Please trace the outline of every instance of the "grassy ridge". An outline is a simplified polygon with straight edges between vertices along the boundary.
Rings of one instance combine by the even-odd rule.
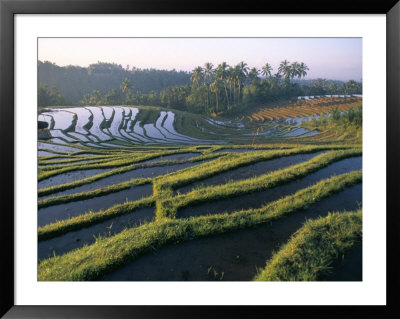
[[[67,219],[58,221],[38,228],[38,241],[41,241],[59,236],[70,231],[81,229],[103,221],[129,213],[130,213],[141,207],[149,207],[154,206],[154,198],[151,196],[139,200],[115,205],[112,207],[103,211],[91,212]]]
[[[289,149],[284,148],[279,150],[261,150],[257,152],[245,153],[225,153],[226,155],[214,162],[197,166],[196,168],[188,168],[167,175],[155,180],[155,184],[164,188],[173,187],[178,187],[186,185],[198,180],[226,171],[243,166],[266,160],[274,159],[284,156],[313,153],[326,150],[336,150],[349,149],[352,147],[346,147],[334,145],[329,146],[325,145],[316,146],[312,145],[303,145],[298,147],[288,148]]]
[[[347,157],[360,155],[359,150],[350,149],[343,151],[333,151],[326,154],[322,154],[311,160],[291,167],[260,176],[236,182],[231,182],[224,185],[201,188],[184,195],[174,197],[170,191],[168,199],[158,196],[155,197],[157,218],[161,219],[165,217],[174,218],[176,217],[178,209],[206,201],[225,198],[256,191],[268,189],[306,175],[339,160]],[[107,210],[107,213],[100,211],[84,217],[79,216],[44,226],[39,228],[39,240],[43,240],[47,238],[63,234],[71,230],[76,230],[112,217],[129,212],[124,205],[130,207],[128,203],[123,205],[116,205]],[[151,179],[137,179],[92,191],[49,198],[39,202],[39,208],[74,201],[96,197],[128,188],[134,185],[142,185],[151,182]],[[80,224],[81,219],[86,222]],[[164,191],[163,196],[167,196]],[[166,176],[161,179],[165,180]],[[102,217],[98,218],[97,214]]]
[[[71,164],[77,162],[83,161],[87,161],[91,164],[95,164],[110,161],[110,159],[125,157],[129,155],[95,155],[93,156],[69,156],[69,158],[60,160],[40,160],[39,158],[38,164],[41,165],[65,164]],[[45,171],[43,168],[41,169]]]
[[[185,194],[174,197],[170,196],[157,202],[157,218],[161,218],[168,217],[172,218],[176,217],[177,210],[184,207],[204,202],[237,196],[257,191],[265,190],[307,175],[316,171],[332,163],[345,158],[361,155],[361,149],[351,149],[342,151],[333,151],[319,155],[309,161],[253,178],[237,181],[228,182],[222,185],[199,188]]]
[[[362,182],[362,171],[357,171],[332,177],[265,206],[259,209],[254,209],[228,214],[205,216],[187,219],[168,219],[160,220],[134,228],[128,229],[112,237],[99,239],[95,244],[81,248],[61,256],[52,257],[40,263],[38,267],[38,281],[47,281],[96,280],[127,262],[155,249],[171,243],[184,241],[200,237],[213,235],[269,222],[301,209],[347,187]]]
[[[267,264],[264,270],[253,279],[257,281],[312,281],[323,280],[332,268],[333,264],[357,242],[361,241],[362,233],[362,210],[355,211],[357,212],[341,213],[331,213],[326,217],[307,221],[302,228],[297,231],[288,243],[283,246],[279,252],[275,254]]]
[[[288,149],[262,151],[250,153],[219,153],[225,155],[212,163],[206,163],[193,168],[188,168],[159,177],[154,180],[154,194],[159,198],[166,198],[172,196],[172,188],[176,188],[217,174],[223,172],[243,166],[249,165],[257,162],[291,155],[312,153],[323,150],[332,149],[343,149],[343,147],[337,146],[310,146],[306,145],[301,147]]]
[[[59,192],[77,187],[82,185],[91,183],[98,180],[114,175],[123,173],[132,170],[139,168],[149,168],[157,166],[165,166],[169,165],[180,164],[188,162],[196,162],[224,156],[224,154],[208,154],[188,159],[189,160],[180,161],[168,160],[145,164],[134,164],[119,168],[118,168],[102,173],[86,178],[63,184],[59,185],[52,186],[38,190],[38,197],[43,196]],[[115,192],[121,189],[113,188]]]
[[[137,178],[132,180],[97,189],[91,191],[72,194],[63,195],[52,197],[47,198],[43,200],[38,201],[38,209],[42,208],[60,204],[66,203],[88,199],[105,195],[127,189],[131,188],[133,186],[138,186],[151,183],[153,179],[149,178]]]
[[[118,167],[125,166],[138,163],[148,160],[163,156],[175,154],[180,154],[190,152],[193,150],[185,149],[183,150],[177,150],[158,152],[137,155],[135,156],[133,152],[130,157],[126,157],[121,159],[113,159],[105,163],[89,164],[87,163],[83,164],[71,165],[66,167],[62,167],[56,170],[47,171],[43,169],[39,171],[38,176],[38,181],[46,179],[53,176],[68,172],[79,170],[85,170],[107,168],[113,168]],[[196,152],[195,150],[192,151]]]

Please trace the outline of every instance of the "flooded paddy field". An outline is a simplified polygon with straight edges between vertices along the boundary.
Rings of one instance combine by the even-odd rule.
[[[168,155],[155,158],[141,163],[150,163],[162,161],[170,161],[168,160],[175,161],[184,161],[197,157],[201,155],[201,153],[197,153],[192,152],[188,153],[185,153]]]
[[[339,109],[342,113],[360,103],[360,97],[327,97],[329,101],[316,97],[301,98],[289,108],[265,109],[233,119],[214,118],[195,115],[188,120],[183,117],[182,112],[155,108],[120,106],[90,106],[46,111],[37,118],[48,123],[49,138],[38,141],[39,168],[37,225],[38,229],[38,281],[96,280],[109,281],[251,281],[273,256],[303,225],[306,220],[326,216],[331,212],[355,211],[362,207],[362,147],[357,139],[328,140],[339,136],[333,131],[324,131],[323,125],[316,128],[309,125],[315,118],[330,119],[329,112],[343,99],[347,99]],[[318,280],[337,281],[362,281],[362,241],[350,247],[343,260],[335,260],[331,265],[332,273]],[[305,102],[309,107],[305,112],[299,107]],[[320,116],[317,107],[326,112]]]
[[[362,157],[355,157],[339,161],[297,180],[291,182],[287,184],[281,185],[264,191],[251,193],[226,199],[216,200],[212,202],[208,202],[194,206],[184,208],[178,211],[178,217],[183,218],[214,214],[220,214],[226,212],[231,212],[243,209],[258,208],[265,204],[279,199],[311,185],[321,180],[332,176],[362,169]]]
[[[217,150],[212,153],[243,153],[260,151],[265,150],[274,150],[274,148],[267,148],[263,149],[253,148],[222,148],[224,149]]]
[[[38,226],[43,226],[47,224],[77,216],[84,214],[90,210],[94,212],[107,209],[117,204],[121,204],[127,201],[134,201],[144,197],[152,196],[152,185],[142,185],[140,186],[134,186],[128,189],[93,198],[56,205],[40,208],[38,212]]]
[[[170,173],[189,167],[201,164],[203,162],[185,162],[187,163],[173,164],[160,166],[146,167],[133,169],[126,172],[121,173],[102,178],[96,181],[89,183],[63,191],[55,193],[49,196],[41,196],[40,199],[47,198],[53,196],[59,196],[63,195],[72,194],[94,190],[100,188],[111,186],[115,184],[128,181],[137,178],[151,178]]]
[[[249,229],[234,231],[230,233],[202,239],[198,239],[165,247],[138,259],[103,277],[103,281],[179,281],[183,280],[196,281],[222,280],[227,281],[250,281],[256,274],[257,268],[265,267],[265,261],[272,256],[273,251],[277,251],[304,222],[306,218],[315,218],[319,216],[326,216],[329,211],[340,211],[357,209],[362,199],[362,185],[356,185],[317,203],[305,210],[294,213],[269,224]],[[358,280],[356,277],[348,280]]]
[[[38,188],[40,189],[49,187],[66,183],[78,180],[96,175],[102,173],[112,170],[109,168],[107,169],[102,169],[80,170],[57,175],[38,182]]]
[[[263,161],[253,164],[241,167],[221,173],[217,175],[181,188],[175,189],[176,193],[184,194],[191,191],[195,188],[223,184],[229,181],[233,181],[250,178],[263,174],[266,174],[272,171],[280,169],[303,162],[309,160],[314,157],[323,153],[323,151],[309,154],[303,154],[287,156],[280,157],[280,158]]]
[[[68,232],[69,233],[48,240],[42,241],[38,243],[38,257],[39,261],[57,255],[61,255],[78,248],[92,244],[96,241],[96,237],[102,236],[103,237],[112,236],[127,228],[132,228],[144,223],[147,223],[154,219],[155,215],[154,208],[150,208],[144,207],[127,214],[113,218],[86,228],[80,230]]]

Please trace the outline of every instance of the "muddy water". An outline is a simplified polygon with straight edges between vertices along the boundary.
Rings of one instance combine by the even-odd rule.
[[[224,152],[233,153],[241,153],[252,152],[261,151],[276,150],[276,148],[260,149],[245,149],[247,148],[239,149],[232,149],[226,148],[228,149],[222,149],[212,152],[215,153],[226,153]]]
[[[38,149],[47,149],[59,152],[70,153],[81,151],[83,150],[76,148],[68,146],[57,145],[49,143],[39,142],[38,143]]]
[[[287,137],[291,137],[296,136],[309,132],[309,130],[304,128],[297,128],[299,129],[291,130],[293,131],[287,133],[284,135],[282,136]]]
[[[119,174],[113,175],[99,180],[92,183],[87,184],[67,190],[55,194],[44,196],[39,198],[42,199],[54,196],[69,194],[73,194],[81,192],[88,191],[104,187],[123,182],[128,181],[134,178],[141,178],[154,177],[162,175],[176,171],[184,168],[189,167],[200,164],[206,162],[204,161],[200,162],[194,163],[186,163],[164,166],[153,167],[145,168],[140,168]]]
[[[310,154],[300,154],[296,155],[284,156],[280,158],[269,160],[264,161],[230,170],[219,174],[198,182],[193,183],[189,185],[176,189],[175,194],[179,193],[183,194],[189,192],[195,188],[202,186],[210,186],[223,184],[229,181],[235,181],[255,177],[264,174],[266,174],[272,171],[285,168],[299,163],[307,161],[318,155],[324,153],[324,151]]]
[[[54,156],[58,154],[54,153],[53,153],[45,151],[40,151],[39,149],[38,154],[38,156]]]
[[[334,265],[334,270],[328,275],[321,280],[326,281],[362,281],[362,243],[356,243],[349,251],[344,254],[344,258],[338,262]]]
[[[128,200],[129,201],[137,200],[143,197],[147,197],[152,195],[152,185],[143,185],[141,186],[135,186],[128,189],[102,196],[79,201],[41,208],[38,212],[38,226],[43,226],[47,224],[52,223],[58,220],[62,220],[81,215],[91,210],[91,211],[95,212],[109,208],[117,204],[121,204]]]
[[[103,154],[99,154],[87,153],[81,153],[75,156],[86,156],[84,157],[89,156],[96,156],[101,155]]]
[[[77,231],[73,231],[61,236],[38,243],[38,257],[39,261],[53,256],[53,250],[56,255],[61,255],[78,248],[82,247],[86,244],[89,245],[95,243],[95,236],[111,236],[124,230],[125,228],[132,227],[151,221],[155,215],[154,208],[149,208],[140,208],[132,212],[103,222]]]
[[[97,169],[83,170],[73,171],[57,175],[54,176],[38,182],[38,189],[40,189],[71,182],[82,179],[96,175],[102,173],[112,170],[114,168],[108,168],[106,169]]]
[[[183,161],[186,160],[196,157],[201,156],[201,153],[200,153],[188,152],[190,153],[175,154],[158,157],[154,159],[148,160],[142,163],[149,163],[162,161],[171,160]]]
[[[42,168],[45,167],[53,167],[60,166],[66,167],[71,165],[87,163],[90,163],[94,160],[88,161],[90,160],[82,160],[80,161],[71,162],[63,163],[49,163],[52,161],[48,161],[50,162],[46,164],[38,164],[38,167]]]
[[[362,157],[355,157],[339,161],[328,166],[303,178],[294,181],[265,191],[236,196],[232,198],[214,201],[210,203],[201,204],[197,206],[184,208],[177,213],[179,217],[184,218],[192,216],[196,216],[214,214],[219,214],[225,212],[231,212],[243,209],[258,208],[269,202],[277,200],[283,197],[294,193],[297,191],[312,185],[323,179],[349,172],[362,169]]]
[[[308,209],[291,214],[270,224],[264,225],[249,229],[233,231],[229,233],[190,241],[168,246],[160,249],[154,253],[145,255],[136,260],[105,276],[102,281],[179,281],[183,280],[196,281],[220,280],[229,281],[251,281],[256,274],[256,267],[263,268],[267,260],[271,258],[273,251],[277,251],[281,246],[289,240],[291,235],[302,226],[306,219],[315,218],[319,216],[326,216],[329,211],[355,210],[362,198],[362,186],[359,184],[312,205]],[[213,275],[215,270],[218,275]]]

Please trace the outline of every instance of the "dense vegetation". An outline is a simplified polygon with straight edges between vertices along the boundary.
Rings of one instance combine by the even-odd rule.
[[[140,69],[133,67],[126,66],[125,68],[118,64],[98,62],[87,67],[73,66],[72,65],[61,67],[48,61],[42,62],[38,60],[38,78],[39,82],[52,88],[56,88],[65,98],[68,104],[77,104],[84,99],[85,95],[97,96],[106,99],[106,95],[109,102],[119,101],[119,99],[125,98],[120,89],[120,85],[124,78],[128,78],[132,85],[132,92],[139,96],[143,93],[147,94],[152,92],[150,91],[158,92],[170,86],[189,84],[190,74],[186,72],[171,70],[173,71],[150,69]],[[39,106],[49,106],[40,103]]]
[[[344,258],[345,254],[352,249],[356,242],[361,242],[362,232],[362,212],[361,209],[355,212],[343,213],[331,213],[326,217],[322,217],[315,220],[308,220],[301,229],[296,232],[288,243],[268,261],[266,268],[256,276],[255,280],[260,281],[309,281],[324,280],[331,274],[335,262],[337,263],[338,257]]]
[[[261,70],[249,67],[243,61],[234,66],[229,66],[226,62],[222,62],[215,69],[213,64],[208,62],[201,66],[196,67],[191,73],[150,69],[124,68],[120,65],[107,63],[101,63],[93,64],[86,68],[74,66],[61,67],[49,62],[38,62],[39,83],[38,94],[38,106],[74,104],[78,105],[151,105],[167,107],[195,113],[209,114],[214,113],[233,113],[242,111],[247,108],[279,99],[286,99],[301,95],[348,94],[362,94],[362,83],[351,80],[345,83],[336,81],[329,81],[325,79],[303,80],[310,68],[302,62],[290,62],[284,59],[274,75],[270,64],[266,63]]]

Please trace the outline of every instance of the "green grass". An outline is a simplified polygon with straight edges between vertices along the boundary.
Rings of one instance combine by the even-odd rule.
[[[152,182],[152,178],[138,178],[134,179],[102,188],[100,188],[90,191],[73,194],[62,195],[58,196],[50,197],[43,200],[38,201],[38,209],[42,208],[66,203],[88,199],[101,196],[120,191],[131,188],[131,187],[136,186],[147,184]]]
[[[191,158],[186,161],[174,161],[168,160],[155,162],[146,164],[146,165],[138,163],[129,165],[122,167],[114,169],[85,178],[71,182],[40,189],[38,191],[38,197],[43,196],[59,192],[77,187],[83,185],[88,184],[107,177],[140,168],[149,168],[159,166],[164,166],[177,164],[181,164],[187,162],[196,162],[224,156],[224,154],[207,154],[205,155],[201,155],[197,157]],[[113,187],[114,191],[118,191],[118,188],[114,188]],[[179,153],[188,153],[186,151]]]
[[[283,246],[267,263],[266,268],[253,279],[257,281],[311,281],[324,280],[325,277],[330,274],[335,264],[353,247],[356,242],[360,242],[362,237],[362,210],[355,211],[357,212],[339,213],[331,213],[326,217],[307,221],[302,228],[295,233],[288,243]]]
[[[53,176],[68,172],[80,170],[100,169],[113,168],[135,164],[162,156],[183,153],[188,152],[185,150],[179,150],[175,151],[168,151],[149,154],[140,154],[136,156],[132,153],[132,157],[126,157],[121,159],[117,158],[112,159],[105,163],[99,163],[95,164],[89,163],[82,164],[72,165],[66,167],[62,167],[56,170],[52,170],[48,171],[41,169],[38,174],[38,181],[46,179]]]
[[[176,218],[178,209],[217,199],[222,199],[253,192],[265,190],[307,175],[334,162],[348,157],[360,155],[359,149],[350,149],[342,151],[333,151],[320,155],[309,161],[253,178],[243,180],[235,182],[229,182],[223,185],[195,189],[193,191],[183,195],[174,196],[171,188],[164,189],[161,193],[153,193],[156,205],[156,215],[157,219],[170,218]],[[39,208],[101,196],[107,194],[129,188],[135,185],[142,185],[151,182],[152,179],[134,179],[130,181],[91,191],[48,198],[43,200],[38,203]],[[89,219],[91,224],[102,221],[104,219],[98,219],[96,213],[92,213],[92,218],[85,217],[85,224],[79,225],[80,217],[75,217],[70,220],[61,221],[56,223],[57,225],[50,224],[39,229],[40,239],[48,238],[49,230],[53,237],[70,230],[70,224],[74,224],[74,230],[89,224]],[[109,209],[112,213],[103,214],[103,212],[99,212],[100,215],[107,216],[121,215],[120,208],[124,212],[128,212],[123,206],[117,205]],[[161,177],[157,177],[153,179],[154,182],[163,183],[169,183],[168,174]],[[171,173],[171,176],[178,176],[187,173],[187,168],[177,172]]]
[[[155,193],[167,188],[182,186],[204,178],[212,176],[219,173],[243,166],[249,165],[257,162],[291,155],[312,153],[325,150],[334,149],[340,149],[340,147],[314,146],[309,145],[289,149],[275,150],[266,150],[257,152],[245,153],[226,153],[224,157],[219,158],[211,163],[206,163],[193,168],[188,168],[166,175],[161,178],[155,180]]]
[[[61,256],[56,256],[42,261],[38,266],[38,281],[47,281],[96,280],[129,261],[137,258],[141,255],[162,247],[168,244],[180,242],[200,237],[214,235],[238,229],[246,228],[273,221],[293,212],[300,210],[347,187],[362,182],[362,172],[358,171],[337,176],[327,179],[307,188],[257,209],[243,210],[230,214],[212,215],[186,219],[162,219],[135,228],[127,229],[112,237],[98,239],[93,245],[86,246]]]
[[[198,204],[222,199],[228,201],[233,197],[244,194],[263,191],[304,177],[330,164],[345,158],[362,155],[360,128],[355,129],[341,125],[325,125],[324,121],[303,123],[310,129],[317,128],[322,132],[317,135],[306,137],[282,138],[282,134],[293,129],[289,124],[268,122],[260,123],[250,122],[241,130],[231,127],[218,127],[206,122],[203,116],[174,110],[175,116],[174,128],[181,134],[208,140],[210,144],[182,146],[176,145],[132,145],[128,148],[95,149],[72,143],[60,144],[44,140],[42,142],[77,148],[75,152],[60,152],[48,150],[52,155],[39,157],[38,181],[72,171],[95,169],[108,169],[94,176],[38,190],[39,196],[54,195],[38,202],[39,208],[74,202],[102,196],[140,185],[152,184],[154,195],[134,201],[127,201],[100,211],[93,211],[67,219],[54,222],[38,228],[38,240],[42,241],[98,224],[125,214],[134,213],[143,207],[153,207],[157,217],[148,223],[132,228],[128,228],[110,237],[97,237],[95,243],[42,261],[38,266],[38,281],[96,280],[143,255],[169,245],[208,236],[212,236],[271,223],[292,213],[301,210],[350,186],[362,182],[362,171],[353,172],[325,179],[314,185],[256,209],[238,210],[233,212],[186,218],[178,218],[180,209],[193,207]],[[356,217],[348,221],[335,213],[327,227],[326,222],[316,225],[310,221],[292,237],[291,241],[272,257],[278,260],[275,267],[270,267],[271,260],[266,264],[270,275],[285,278],[271,280],[321,280],[334,262],[344,254],[350,246],[351,231],[357,229]],[[185,194],[174,195],[180,187],[194,183],[230,170],[260,162],[297,154],[315,153],[319,151],[327,151],[305,162],[248,179],[227,182],[211,187],[199,186]],[[184,163],[205,162],[157,177],[133,179],[105,187],[79,193],[56,196],[56,193],[100,180],[107,177],[136,169]],[[138,106],[141,110],[136,119],[144,123],[154,123],[164,108]],[[194,152],[200,156],[181,161],[163,160],[163,156]],[[223,279],[224,273],[219,273],[210,265],[208,272],[211,279],[218,280]],[[274,132],[271,138],[259,135],[254,138],[248,133],[255,133],[257,129]],[[236,148],[254,150],[256,152],[232,153],[223,151]],[[142,163],[155,157],[160,161],[155,163]],[[214,139],[223,140],[225,144],[212,144]],[[361,211],[347,215],[356,214],[361,224]],[[114,140],[111,144],[127,144]],[[324,231],[329,226],[329,232]],[[289,255],[287,247],[291,248]]]
[[[122,155],[105,155],[83,156],[68,156],[66,159],[52,160],[47,159],[39,158],[38,164],[41,165],[66,164],[71,164],[76,162],[85,161],[89,162],[91,163],[89,164],[106,162],[111,160],[114,158],[122,158],[128,156],[130,156],[126,154]]]
[[[90,212],[68,219],[55,222],[38,228],[38,241],[41,241],[59,236],[70,231],[81,229],[109,219],[130,213],[141,207],[153,207],[155,202],[153,197],[147,197],[136,201],[132,201],[115,205],[109,209],[96,212]]]
[[[158,196],[157,209],[157,218],[165,218],[163,217],[175,218],[179,209],[184,207],[191,206],[204,202],[227,198],[263,190],[277,186],[305,176],[318,170],[332,163],[345,158],[361,155],[361,149],[351,149],[340,151],[333,151],[319,155],[309,161],[295,165],[263,175],[245,180],[228,182],[222,185],[207,187],[201,187],[186,194],[171,197],[172,192],[171,188],[166,190],[163,195]],[[177,172],[174,176],[173,180],[175,184],[166,176],[159,180],[162,185],[171,185],[175,187],[184,183],[185,179],[193,180],[193,178],[181,176],[186,173]],[[155,181],[154,186],[154,196],[160,194]]]

